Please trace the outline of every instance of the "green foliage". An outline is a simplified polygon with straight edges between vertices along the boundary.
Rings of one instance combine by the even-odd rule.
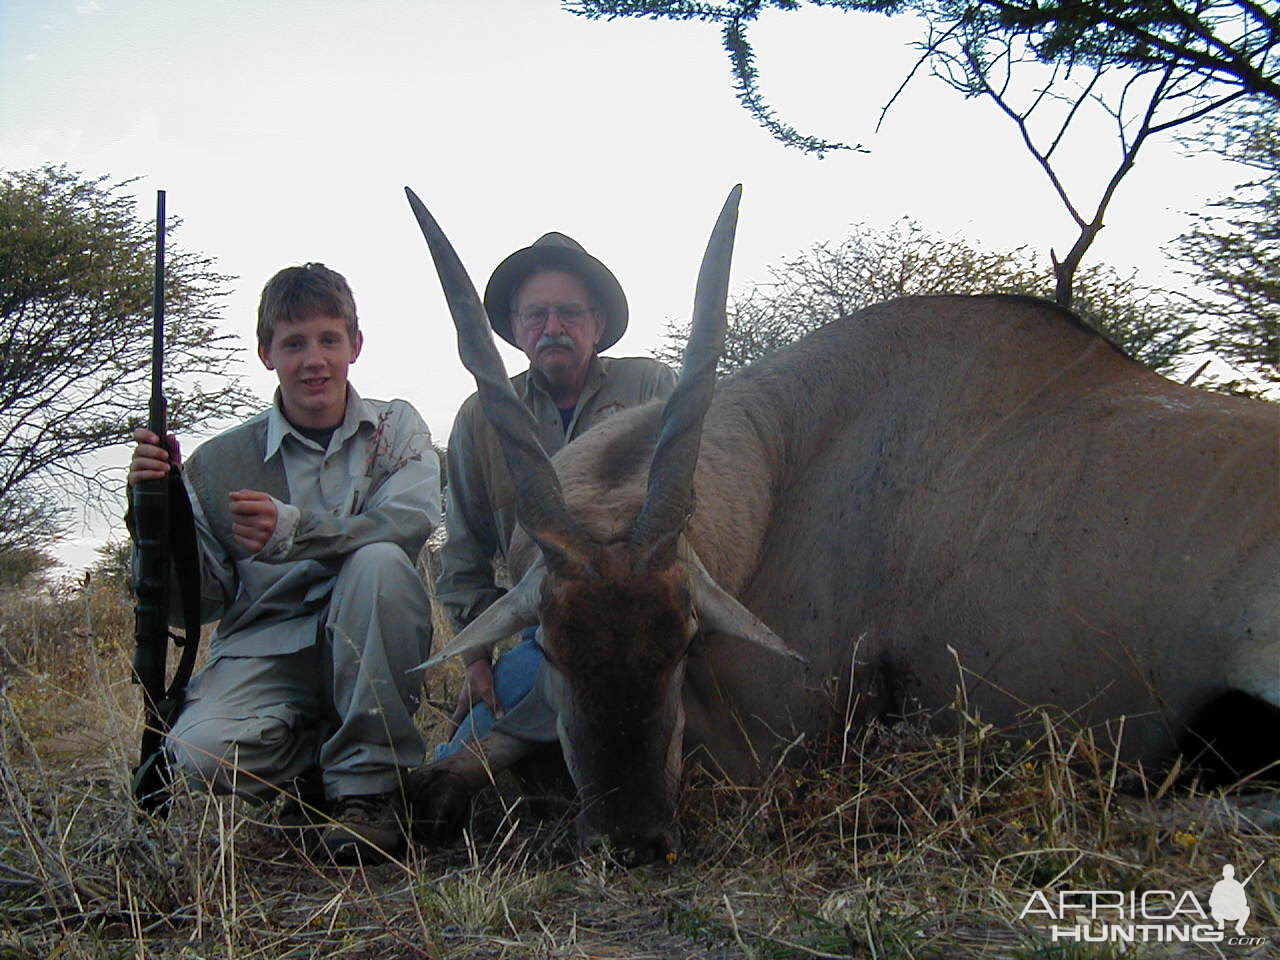
[[[1276,65],[1275,51],[1280,42],[1280,21],[1275,10],[1249,0],[1126,0],[1122,2],[1051,0],[942,0],[938,7],[966,14],[981,10],[990,13],[1003,28],[1027,36],[1044,62],[1075,60],[1097,64],[1121,64],[1140,69],[1192,68],[1200,75],[1243,92],[1280,99],[1280,73]]]
[[[128,538],[122,539],[111,539],[96,547],[95,552],[98,558],[90,571],[93,580],[110,584],[127,590],[131,588],[132,578],[132,544]]]
[[[962,28],[1023,41],[1042,63],[1081,63],[1097,66],[1121,66],[1141,71],[1167,69],[1189,70],[1228,89],[1280,100],[1280,57],[1280,19],[1274,10],[1252,0],[983,0],[810,0],[810,5],[847,12],[916,13],[931,24],[938,36]],[[745,30],[769,9],[793,13],[804,6],[803,0],[731,0],[715,4],[683,0],[563,0],[567,10],[590,19],[646,18],[720,23],[743,105],[781,140],[817,153],[842,146],[794,135],[771,118],[767,105],[760,99]]]
[[[729,304],[730,324],[718,371],[723,376],[830,322],[876,303],[907,295],[1004,293],[1053,297],[1054,273],[1039,266],[1025,247],[1009,252],[985,252],[963,241],[930,235],[916,222],[906,219],[880,232],[862,225],[838,243],[823,242],[769,270],[770,280],[756,284]],[[1140,285],[1133,275],[1123,275],[1103,264],[1081,270],[1076,279],[1076,311],[1128,353],[1156,371],[1169,373],[1196,347],[1200,326],[1170,294]],[[670,323],[658,357],[678,366],[688,334],[688,324]]]
[[[154,272],[154,225],[139,218],[127,181],[88,177],[63,166],[47,165],[33,170],[0,172],[0,505],[0,549],[46,545],[66,525],[66,503],[118,492],[118,477],[105,476],[85,463],[90,455],[128,440],[134,427],[144,422],[149,392],[152,287]],[[230,277],[217,273],[210,258],[178,249],[171,241],[167,254],[166,319],[166,389],[171,427],[185,433],[244,413],[252,398],[229,370],[238,349],[215,326]]]
[[[723,44],[731,63],[737,98],[752,117],[782,143],[819,156],[834,150],[862,150],[861,146],[853,146],[805,134],[778,118],[760,90],[753,49],[748,36],[748,27],[762,12],[771,8],[786,10],[798,9],[800,5],[796,0],[737,0],[725,3],[705,3],[682,0],[563,0],[565,8],[575,14],[591,19],[615,19],[628,17],[652,19],[693,20],[720,24]],[[857,8],[850,4],[818,0],[818,5]]]
[[[20,587],[38,578],[45,572],[56,564],[56,560],[44,551],[30,548],[15,548],[0,551],[0,588]]]
[[[66,511],[49,492],[28,486],[18,486],[8,490],[0,500],[0,553],[37,551],[58,539],[64,527]],[[4,450],[0,445],[0,465],[4,460]],[[5,419],[0,414],[0,425]]]
[[[1185,299],[1177,294],[1139,284],[1135,273],[1121,274],[1107,265],[1095,264],[1082,269],[1076,274],[1072,309],[1129,355],[1155,371],[1171,377],[1191,355],[1203,349],[1203,324],[1186,309]],[[1047,298],[1052,297],[1053,276],[1044,273],[1037,293]]]
[[[1177,250],[1190,275],[1208,295],[1197,298],[1194,305],[1211,330],[1209,344],[1213,351],[1254,378],[1263,391],[1280,385],[1280,119],[1273,110],[1254,107],[1242,110],[1232,123],[1220,123],[1202,146],[1220,151],[1257,172],[1256,178],[1238,185],[1231,195],[1212,205],[1212,212],[1199,217],[1195,226],[1178,240]],[[1245,389],[1242,381],[1233,381],[1226,388]]]

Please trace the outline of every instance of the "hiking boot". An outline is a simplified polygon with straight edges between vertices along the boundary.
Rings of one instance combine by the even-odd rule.
[[[367,865],[385,862],[388,858],[401,855],[405,846],[405,829],[402,823],[403,813],[398,791],[380,794],[343,796],[335,799],[331,813],[332,823],[322,831],[318,851],[338,866]]]
[[[295,780],[286,788],[274,819],[276,827],[291,835],[296,835],[305,842],[309,839],[311,832],[330,822],[322,775],[317,769]]]

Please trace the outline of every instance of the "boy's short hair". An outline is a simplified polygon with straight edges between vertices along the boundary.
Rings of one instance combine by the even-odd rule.
[[[346,321],[349,338],[354,345],[359,333],[358,320],[353,293],[344,277],[321,263],[313,262],[282,269],[267,282],[262,291],[258,313],[257,334],[258,342],[263,349],[270,350],[276,324],[281,321],[296,322],[318,315],[338,317]]]

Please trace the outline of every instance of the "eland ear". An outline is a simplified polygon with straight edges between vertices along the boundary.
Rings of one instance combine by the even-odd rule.
[[[706,627],[720,633],[747,641],[779,655],[786,657],[807,667],[807,660],[790,647],[767,626],[714,580],[693,551],[685,546],[685,558],[690,576],[689,580],[692,603],[699,621]]]
[[[539,559],[511,590],[491,605],[475,620],[458,633],[446,647],[413,670],[429,668],[454,657],[468,658],[472,654],[489,651],[495,643],[539,622],[539,605],[542,584],[546,574],[545,564]]]

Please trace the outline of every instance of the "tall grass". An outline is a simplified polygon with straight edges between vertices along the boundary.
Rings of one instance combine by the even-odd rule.
[[[601,854],[574,859],[565,823],[536,824],[509,785],[474,816],[465,839],[447,850],[411,850],[405,861],[363,870],[323,868],[268,824],[263,808],[181,790],[167,820],[140,819],[127,796],[139,729],[138,691],[128,680],[132,625],[130,600],[110,584],[64,585],[45,595],[0,598],[0,958],[398,958],[405,957],[1102,958],[1122,956],[1116,946],[1053,944],[1042,925],[1017,919],[1032,891],[1058,888],[1193,890],[1202,902],[1227,861],[1244,873],[1267,860],[1249,886],[1250,931],[1270,943],[1216,953],[1191,944],[1134,946],[1123,957],[1275,956],[1280,944],[1280,797],[1250,785],[1215,792],[1151,782],[1120,766],[1091,733],[1045,715],[1030,738],[1010,739],[958,713],[956,732],[940,736],[921,723],[837,729],[828,742],[810,747],[800,768],[781,769],[760,789],[745,789],[692,773],[680,815],[687,845],[676,863],[626,872]],[[430,728],[447,711],[449,690],[440,687],[422,722]]]

